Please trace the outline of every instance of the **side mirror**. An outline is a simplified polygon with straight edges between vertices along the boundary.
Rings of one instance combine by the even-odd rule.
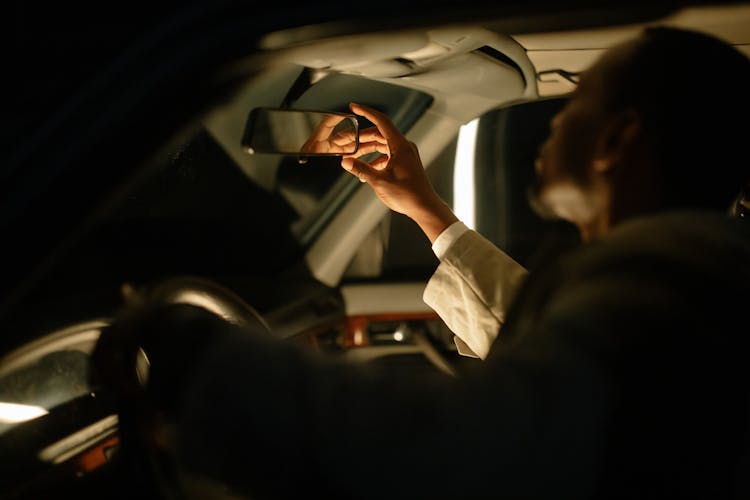
[[[359,147],[359,131],[356,116],[349,114],[288,109],[254,108],[249,115],[242,141],[243,148],[250,154],[264,153],[298,155],[303,157],[312,156],[340,156],[355,153]]]

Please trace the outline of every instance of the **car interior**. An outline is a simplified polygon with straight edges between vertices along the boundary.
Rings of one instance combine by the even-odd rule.
[[[145,164],[67,244],[25,295],[25,338],[8,345],[0,360],[0,498],[43,498],[51,491],[65,491],[79,498],[98,497],[109,488],[119,447],[118,414],[90,377],[90,356],[102,331],[131,294],[158,294],[165,302],[194,304],[234,322],[261,321],[275,338],[357,363],[375,363],[410,375],[431,370],[452,378],[474,368],[482,361],[458,355],[451,332],[422,300],[423,287],[438,264],[426,238],[409,218],[389,211],[365,184],[341,169],[338,157],[312,157],[303,162],[293,155],[249,154],[241,145],[249,111],[260,106],[347,113],[350,101],[383,110],[417,147],[434,187],[463,220],[531,270],[548,255],[578,242],[576,231],[566,223],[542,219],[530,209],[525,193],[533,179],[533,162],[552,117],[563,107],[579,76],[606,49],[637,34],[645,25],[658,24],[701,30],[728,41],[750,57],[750,4],[693,6],[635,22],[616,20],[560,30],[534,31],[504,19],[353,31],[329,26],[295,28],[266,33],[219,72],[243,82],[225,90],[155,152]],[[360,118],[360,129],[370,125]]]

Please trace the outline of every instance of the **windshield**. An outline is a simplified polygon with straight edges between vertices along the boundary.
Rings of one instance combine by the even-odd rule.
[[[153,161],[136,180],[123,190],[63,261],[49,274],[39,299],[64,312],[69,306],[62,296],[92,295],[85,303],[105,305],[119,302],[118,291],[122,283],[144,284],[177,275],[209,276],[243,293],[260,311],[284,300],[267,292],[278,280],[278,272],[294,273],[298,278],[307,272],[300,264],[303,253],[360,183],[341,169],[338,157],[312,158],[303,166],[292,156],[249,154],[242,149],[241,139],[249,112],[256,106],[278,107],[286,102],[291,108],[346,111],[350,101],[365,102],[393,116],[399,129],[408,130],[431,104],[431,96],[411,89],[352,76],[331,74],[301,88],[297,82],[305,70],[300,66],[284,65],[255,78]],[[108,158],[102,158],[102,168],[106,168]]]
[[[304,166],[296,158],[278,155],[249,155],[241,149],[241,137],[249,111],[257,106],[277,106],[289,100],[289,93],[305,70],[297,66],[285,66],[256,79],[165,152],[109,208],[76,247],[49,277],[39,300],[49,302],[50,317],[61,318],[83,314],[79,306],[84,303],[91,314],[111,313],[111,304],[122,301],[117,295],[122,283],[142,284],[177,275],[204,275],[235,284],[260,311],[284,300],[267,292],[270,288],[258,275],[274,276],[290,267],[360,183],[340,168],[340,158],[311,158]],[[3,359],[0,371],[0,434],[26,421],[45,415],[53,408],[93,392],[88,380],[89,354],[101,325],[84,323],[77,329],[54,333]],[[299,91],[288,104],[294,108],[346,111],[350,101],[366,102],[392,115],[401,130],[408,130],[430,104],[431,96],[411,89],[350,76],[332,74]]]

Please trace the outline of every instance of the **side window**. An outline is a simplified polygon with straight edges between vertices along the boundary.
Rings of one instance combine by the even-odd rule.
[[[475,153],[476,163],[474,178],[475,227],[478,231],[520,263],[527,267],[534,267],[539,256],[559,246],[566,247],[578,240],[578,233],[570,224],[560,221],[544,220],[533,211],[528,201],[528,191],[535,178],[534,163],[540,147],[548,136],[550,119],[566,104],[564,97],[521,104],[489,112],[481,117],[478,128]]]
[[[539,255],[558,245],[565,247],[578,237],[573,227],[564,222],[544,220],[533,212],[527,200],[527,192],[534,179],[534,163],[539,147],[546,138],[550,119],[564,104],[564,99],[551,99],[517,105],[490,111],[471,124],[464,126],[459,134],[427,168],[428,176],[439,195],[451,206],[460,218],[525,266],[533,268]],[[438,262],[431,250],[429,242],[415,223],[403,215],[390,213],[364,243],[346,273],[348,280],[374,279],[388,281],[426,280],[433,273]],[[474,163],[468,165],[463,150],[468,147],[473,151]],[[474,180],[466,184],[466,178]]]

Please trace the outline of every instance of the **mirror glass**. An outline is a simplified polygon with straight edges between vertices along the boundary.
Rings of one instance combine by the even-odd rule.
[[[347,114],[287,109],[255,108],[250,113],[242,143],[245,150],[251,154],[263,153],[290,154],[305,156],[335,156],[355,153],[358,148],[358,124],[355,115]]]

